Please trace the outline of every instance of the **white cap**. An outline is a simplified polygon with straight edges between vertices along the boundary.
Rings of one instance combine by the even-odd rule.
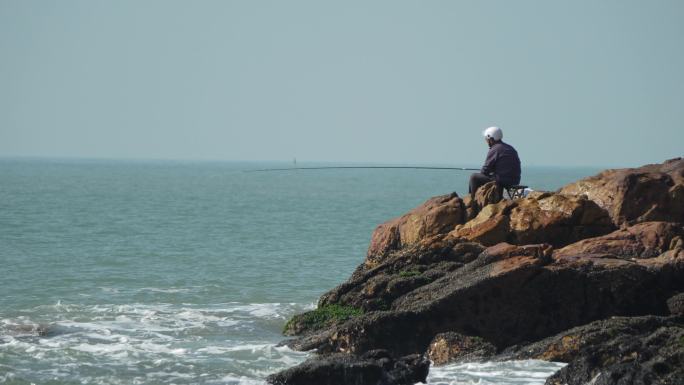
[[[494,127],[490,127],[483,131],[483,135],[484,137],[489,139],[490,138],[496,141],[500,141],[502,139],[503,135],[502,130],[498,127],[492,126]]]

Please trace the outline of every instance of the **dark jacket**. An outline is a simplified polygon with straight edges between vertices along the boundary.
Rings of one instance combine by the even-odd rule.
[[[489,150],[487,157],[481,171],[483,174],[494,177],[497,182],[504,186],[516,185],[520,183],[521,171],[520,160],[516,150],[508,144],[501,142],[497,142]]]

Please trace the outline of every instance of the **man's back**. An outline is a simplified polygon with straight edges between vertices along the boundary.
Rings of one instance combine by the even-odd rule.
[[[516,150],[509,144],[502,142],[496,142],[490,148],[485,163],[482,168],[481,172],[486,175],[493,175],[496,181],[502,185],[506,186],[515,185],[520,183],[521,173],[520,159]]]
[[[511,145],[502,142],[503,132],[499,127],[493,126],[482,132],[489,149],[485,162],[480,173],[475,173],[471,175],[469,185],[469,192],[473,197],[479,187],[489,182],[496,181],[500,186],[507,187],[520,184],[521,172],[520,160],[517,152]]]

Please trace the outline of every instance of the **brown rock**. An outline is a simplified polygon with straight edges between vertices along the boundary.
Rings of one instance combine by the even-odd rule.
[[[614,229],[606,212],[590,201],[583,198],[556,194],[549,194],[537,199],[533,198],[518,200],[516,207],[511,210],[510,219],[510,228],[514,235],[515,244],[549,243],[557,247],[589,237],[608,233]]]
[[[471,220],[476,217],[479,211],[477,204],[473,198],[470,194],[467,194],[463,199],[463,204],[465,208],[465,216],[464,221],[467,222]]]
[[[637,258],[652,258],[658,256],[667,251],[682,247],[684,232],[683,225],[664,222],[647,222],[620,229],[609,234],[576,242],[556,251],[553,257],[562,258],[577,255],[586,255],[609,256],[628,259]]]
[[[468,336],[453,332],[439,333],[432,341],[429,346],[427,352],[428,358],[436,365],[443,365],[454,362],[461,361],[474,361],[486,359],[490,357],[496,353],[496,347],[490,343],[479,337]]]
[[[495,216],[487,220],[474,225],[461,228],[454,233],[457,237],[463,238],[473,242],[477,242],[485,246],[490,246],[507,240],[509,233],[509,217],[501,215],[502,216]]]
[[[513,201],[503,201],[485,206],[475,218],[462,226],[458,226],[449,236],[460,238],[481,243],[486,246],[490,246],[500,242],[506,242],[517,244],[548,243],[556,247],[566,245],[584,238],[605,234],[614,230],[612,223],[606,212],[593,202],[583,197],[544,193]]]
[[[450,232],[456,225],[465,222],[465,209],[462,201],[454,192],[452,194],[432,198],[403,216],[393,219],[378,226],[372,235],[366,263],[369,267],[375,265],[390,252],[418,242],[429,237]]]
[[[652,164],[637,168],[608,170],[596,175],[565,186],[558,192],[562,194],[583,195],[608,211],[615,225],[652,221],[684,222],[684,159],[676,158],[660,164]]]
[[[365,264],[360,265],[347,282],[342,284],[326,293],[320,298],[318,306],[322,307],[327,305],[338,304],[363,309],[365,312],[390,309],[394,300],[415,289],[441,278],[477,258],[484,249],[479,243],[463,242],[453,239],[449,241],[434,240],[428,244],[419,243],[391,253],[371,269]],[[295,333],[303,335],[303,330]]]
[[[515,203],[508,201],[503,201],[498,203],[485,206],[475,218],[461,226],[457,226],[449,235],[456,238],[462,238],[488,246],[494,245],[507,240],[509,233],[509,214],[511,209],[515,207]]]
[[[482,257],[487,263],[490,263],[500,261],[514,257],[526,256],[536,258],[548,262],[550,261],[553,251],[553,247],[548,244],[538,244],[518,246],[506,243],[500,243],[484,250]]]

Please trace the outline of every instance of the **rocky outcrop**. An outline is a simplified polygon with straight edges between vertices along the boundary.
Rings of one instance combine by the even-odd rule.
[[[607,256],[625,259],[643,259],[656,257],[667,251],[681,249],[684,245],[684,232],[681,224],[662,222],[647,222],[621,229],[607,235],[583,240],[567,246],[555,252],[554,255],[558,258],[573,256]]]
[[[520,348],[497,358],[501,360],[514,359],[537,359],[569,363],[569,364],[547,380],[547,385],[622,384],[684,384],[684,319],[675,317],[642,316],[644,317],[615,317],[574,328],[536,343]]]
[[[501,242],[505,242],[509,237],[510,221],[510,213],[515,204],[510,201],[505,201],[500,203],[487,205],[477,214],[477,216],[462,226],[457,226],[449,235],[454,238],[462,238],[473,242],[477,242],[483,245],[490,246]]]
[[[447,240],[438,237],[427,244],[416,244],[399,251],[392,253],[373,268],[367,268],[365,264],[360,266],[352,275],[348,281],[322,296],[317,306],[322,307],[331,304],[343,304],[368,311],[381,310],[390,310],[395,300],[408,293],[422,286],[440,279],[476,259],[485,248],[478,243],[466,242],[459,242],[454,239]]]
[[[277,385],[291,384],[310,385],[412,385],[418,382],[425,383],[429,368],[429,361],[420,355],[415,355],[394,359],[388,352],[380,350],[374,350],[359,356],[348,354],[333,354],[322,357],[311,359],[297,366],[267,377],[267,381],[272,384]]]
[[[462,201],[455,192],[451,194],[432,198],[403,216],[394,219],[379,225],[373,233],[367,254],[366,265],[370,267],[374,266],[378,260],[393,251],[415,244],[424,239],[432,236],[445,233],[453,229],[455,225],[463,223],[465,219],[465,208]]]
[[[684,159],[676,158],[660,164],[652,164],[637,168],[608,170],[592,177],[586,178],[563,187],[559,192],[563,194],[585,196],[602,208],[606,210],[616,225],[651,221],[684,222]]]
[[[480,359],[554,336],[553,349],[537,354],[538,358],[563,360],[571,364],[549,381],[584,383],[597,379],[594,383],[618,384],[610,378],[652,378],[646,375],[659,370],[665,380],[680,372],[663,367],[656,358],[642,356],[630,361],[639,367],[625,370],[621,363],[595,359],[603,354],[630,355],[622,342],[654,340],[660,331],[641,328],[630,335],[626,328],[604,326],[617,334],[603,347],[597,347],[591,331],[616,316],[639,323],[642,317],[661,320],[668,336],[678,336],[674,322],[682,307],[684,288],[684,221],[676,210],[683,201],[677,194],[684,170],[684,162],[677,160],[638,169],[608,171],[590,179],[592,189],[616,188],[615,196],[609,202],[606,194],[590,194],[567,186],[558,193],[533,193],[519,200],[500,200],[489,191],[486,198],[450,195],[433,198],[408,214],[377,227],[365,262],[356,269],[348,281],[320,297],[319,310],[337,306],[357,311],[339,322],[311,324],[293,322],[298,336],[287,344],[297,350],[315,349],[324,356],[313,359],[309,366],[320,360],[343,362],[354,367],[367,353],[380,349],[395,358],[426,354],[436,363],[467,359]],[[676,362],[684,353],[684,347],[668,343],[663,349],[643,347],[652,354]],[[642,200],[632,201],[632,208],[624,201],[643,188],[642,182],[653,188]],[[576,341],[564,333],[584,326],[586,339]],[[669,188],[652,187],[653,180],[661,180]]]
[[[449,331],[485,338],[499,348],[540,339],[578,325],[615,315],[668,314],[667,299],[677,292],[684,291],[684,260],[678,255],[673,259],[667,254],[652,259],[632,261],[605,257],[553,259],[549,244],[521,246],[501,244],[485,250],[473,261],[434,281],[413,289],[394,300],[387,311],[370,312],[327,331],[325,337],[308,347],[328,351],[339,351],[359,354],[375,348],[386,349],[398,355],[424,352],[434,335]]]
[[[513,201],[508,200],[486,206],[482,210],[474,219],[456,228],[451,234],[453,237],[466,239],[488,245],[492,245],[502,242],[515,244],[548,243],[556,247],[566,245],[587,238],[608,233],[615,229],[607,212],[591,201],[583,197],[547,193],[545,194],[534,194],[529,197]]]

